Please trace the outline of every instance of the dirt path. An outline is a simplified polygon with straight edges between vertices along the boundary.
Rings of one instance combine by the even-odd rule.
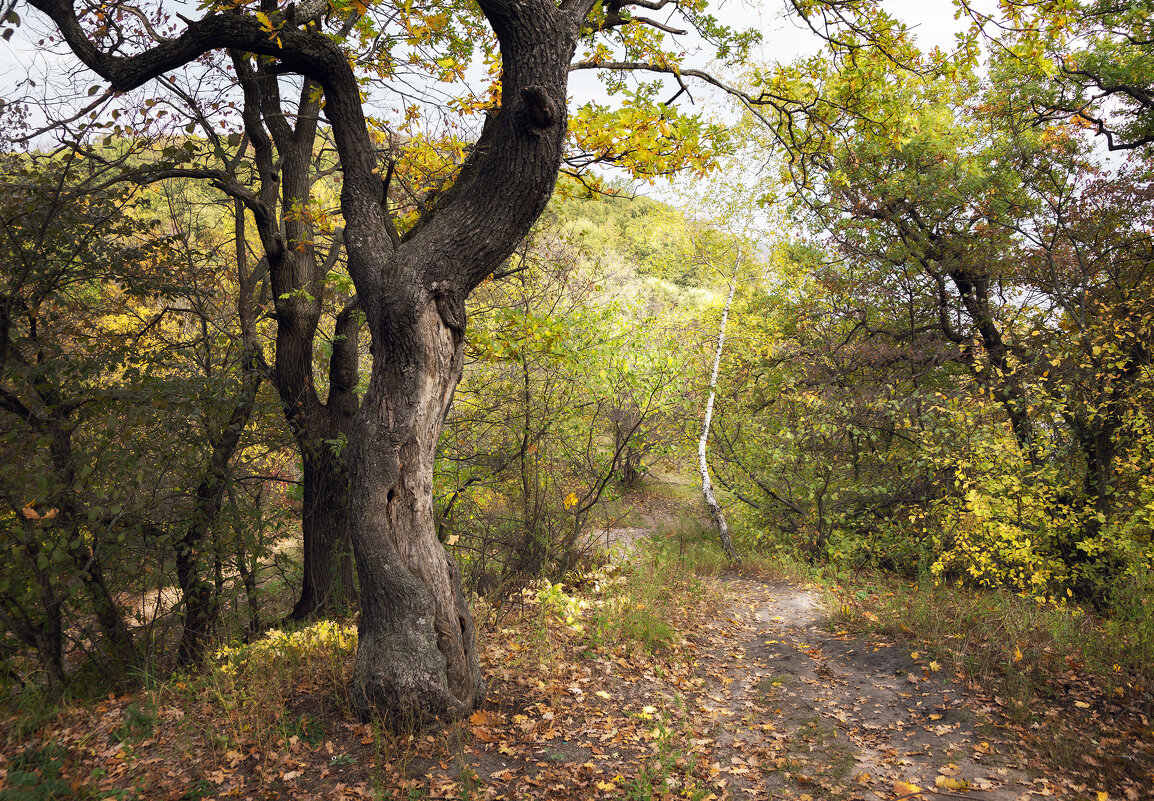
[[[711,653],[700,666],[721,680],[720,708],[756,711],[739,725],[718,725],[718,745],[728,748],[732,765],[760,768],[733,772],[733,784],[753,797],[794,796],[891,799],[919,788],[976,799],[1016,799],[1026,795],[1060,795],[1048,779],[1021,771],[1014,745],[1001,738],[990,723],[994,709],[945,677],[936,664],[914,657],[906,648],[888,643],[865,641],[830,631],[816,593],[794,585],[733,578],[726,585],[733,602],[727,617],[698,639],[701,653]]]
[[[493,687],[496,705],[478,713],[477,740],[464,748],[461,758],[477,778],[484,797],[500,798],[769,799],[891,801],[923,791],[919,798],[1024,799],[1035,797],[1094,798],[1093,788],[1073,788],[1030,769],[1014,743],[993,724],[998,715],[993,703],[969,692],[933,662],[894,643],[861,640],[829,629],[816,592],[792,584],[726,576],[718,581],[722,612],[698,622],[689,633],[685,653],[697,655],[682,669],[657,659],[575,662],[568,673],[555,673],[537,684],[554,688],[549,702],[537,701],[519,679]],[[533,709],[549,709],[548,724],[534,718]],[[536,757],[521,758],[526,745]],[[536,741],[527,744],[516,727]]]

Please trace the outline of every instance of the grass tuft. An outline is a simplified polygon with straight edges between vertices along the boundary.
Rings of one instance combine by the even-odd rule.
[[[357,632],[354,625],[324,619],[297,631],[272,630],[262,639],[249,644],[224,647],[215,652],[213,662],[199,674],[175,677],[169,686],[186,695],[207,698],[218,709],[217,720],[227,721],[227,726],[205,734],[218,750],[227,750],[242,742],[254,742],[263,747],[286,741],[294,735],[311,743],[323,738],[323,725],[311,716],[296,716],[291,712],[294,701],[308,692],[331,698],[338,709],[346,713],[349,707],[347,692],[352,660],[356,650]]]

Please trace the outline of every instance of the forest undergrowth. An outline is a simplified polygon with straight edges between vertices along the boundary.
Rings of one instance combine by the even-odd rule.
[[[764,794],[803,799],[899,798],[915,791],[988,798],[1052,795],[1076,798],[1140,798],[1154,762],[1149,663],[1120,633],[1134,628],[1011,595],[909,584],[882,574],[838,574],[795,559],[747,559],[734,571],[698,523],[671,524],[606,564],[560,582],[536,581],[499,605],[477,604],[489,694],[484,706],[459,724],[398,735],[357,719],[346,693],[357,639],[355,620],[324,620],[302,628],[274,630],[251,644],[219,647],[203,669],[165,677],[140,676],[140,689],[56,703],[28,694],[15,697],[4,711],[0,800],[33,799],[385,798],[418,799],[542,798],[719,799]],[[956,681],[962,700],[932,713],[911,701],[888,728],[823,693],[844,681],[832,652],[869,642],[856,675],[896,664],[900,684],[918,690]],[[891,756],[874,742],[880,735],[911,737],[915,724],[950,745],[922,756]],[[821,590],[828,622],[808,629],[771,607]],[[940,720],[968,707],[979,711],[969,742]],[[775,665],[777,643],[806,664],[783,670]],[[968,779],[962,755],[989,771]],[[914,767],[937,774],[937,784],[919,778]]]

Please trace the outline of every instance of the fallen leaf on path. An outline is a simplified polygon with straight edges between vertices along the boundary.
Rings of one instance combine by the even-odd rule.
[[[942,775],[938,775],[935,780],[935,786],[941,789],[957,792],[964,792],[970,789],[970,785],[969,781],[962,779],[958,779]]]
[[[916,785],[899,780],[895,780],[893,787],[894,792],[900,797],[909,797],[921,793],[924,789]]]

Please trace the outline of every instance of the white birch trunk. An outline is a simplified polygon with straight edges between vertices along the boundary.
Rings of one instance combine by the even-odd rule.
[[[706,451],[714,404],[720,364],[724,343],[728,316],[736,287],[736,264],[740,262],[740,250],[735,261],[735,272],[724,307],[719,329],[716,352],[709,387],[709,392],[698,449],[699,463],[703,495],[714,523],[718,531],[723,548],[730,559],[735,561],[737,557],[724,516],[716,497],[709,473]]]

